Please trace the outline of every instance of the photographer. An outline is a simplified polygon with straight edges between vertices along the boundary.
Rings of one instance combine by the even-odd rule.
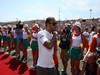
[[[23,36],[23,32],[22,27],[23,29],[23,25],[20,20],[17,25],[16,23],[16,30],[15,28],[16,38],[16,54],[15,58],[18,59],[20,59],[20,51],[22,48],[22,44]]]

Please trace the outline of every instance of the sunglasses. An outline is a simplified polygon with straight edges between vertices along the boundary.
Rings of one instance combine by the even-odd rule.
[[[57,23],[55,22],[50,23],[48,24],[53,24],[53,26],[56,26]]]

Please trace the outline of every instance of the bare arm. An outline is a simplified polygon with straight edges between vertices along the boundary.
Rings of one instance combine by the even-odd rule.
[[[51,49],[53,48],[57,41],[57,39],[55,35],[54,35],[52,39],[49,41],[44,42],[44,44],[43,44],[46,48]]]

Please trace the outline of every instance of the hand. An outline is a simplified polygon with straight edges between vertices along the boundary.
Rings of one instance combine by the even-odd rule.
[[[53,37],[56,41],[57,39],[57,31],[54,31],[53,33]]]

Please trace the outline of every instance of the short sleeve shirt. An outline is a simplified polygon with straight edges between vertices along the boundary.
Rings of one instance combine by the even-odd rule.
[[[37,33],[39,34],[37,35],[38,39],[39,52],[39,56],[37,64],[38,66],[46,68],[53,68],[54,67],[54,63],[53,58],[54,48],[50,49],[52,50],[46,48],[43,44],[47,41],[50,41],[51,40],[53,35],[47,31],[45,30],[43,30]]]

